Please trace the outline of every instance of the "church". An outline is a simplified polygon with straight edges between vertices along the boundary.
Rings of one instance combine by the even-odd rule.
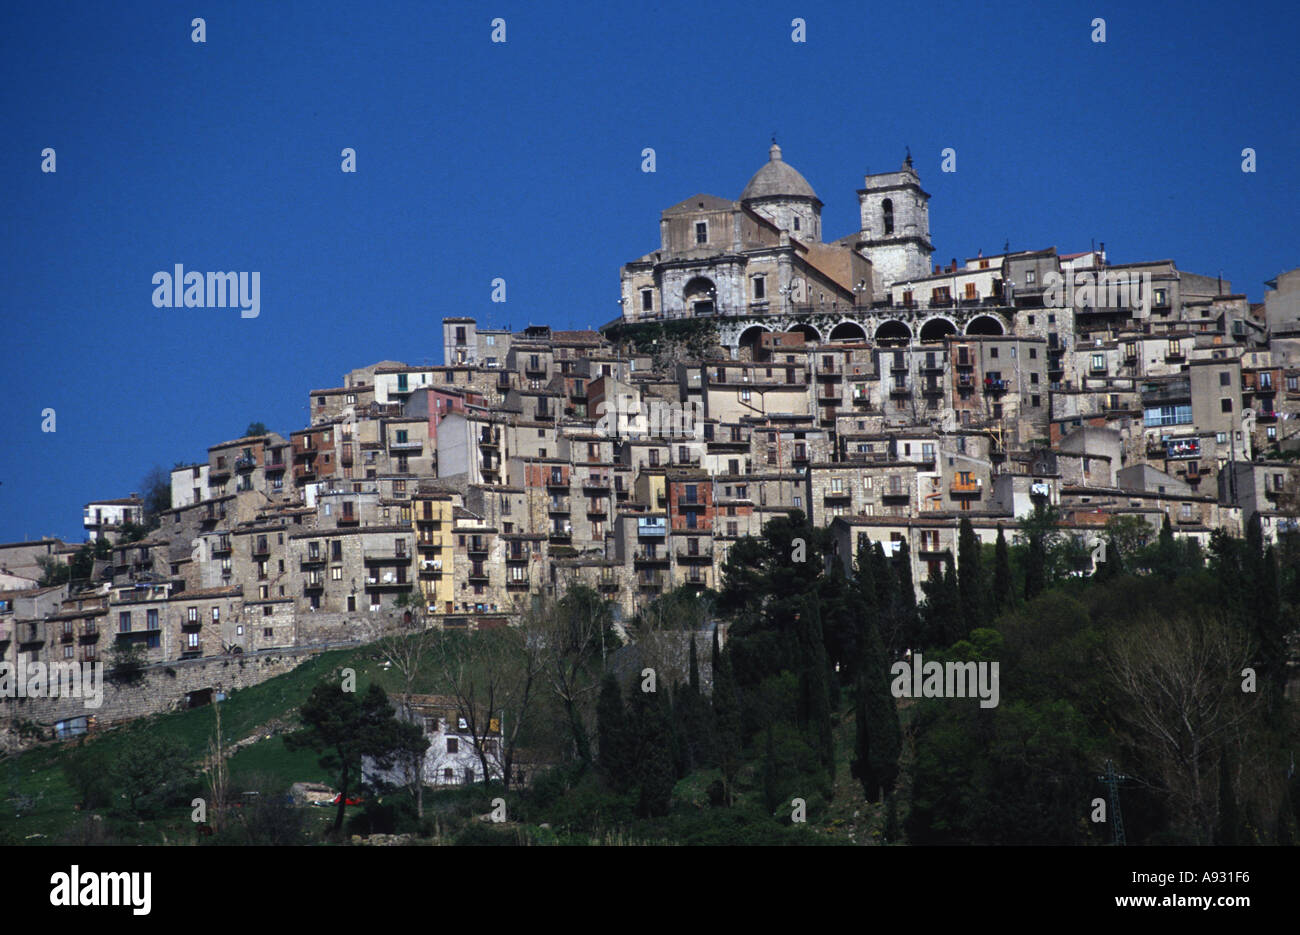
[[[928,195],[922,188],[909,154],[898,171],[865,176],[863,189],[858,190],[861,229],[832,242],[823,241],[821,213],[823,203],[803,175],[784,159],[781,148],[773,141],[766,162],[756,171],[736,201],[701,193],[661,212],[659,249],[621,267],[621,298],[624,322],[716,316],[754,316],[846,311],[889,297],[891,284],[927,276],[934,247],[929,240]]]

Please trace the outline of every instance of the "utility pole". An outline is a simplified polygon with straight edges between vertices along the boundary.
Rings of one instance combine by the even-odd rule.
[[[1096,778],[1107,786],[1109,802],[1112,815],[1112,824],[1114,836],[1114,846],[1126,846],[1126,840],[1119,795],[1119,785],[1128,780],[1127,776],[1115,772],[1113,761],[1107,759],[1105,766],[1105,774]]]

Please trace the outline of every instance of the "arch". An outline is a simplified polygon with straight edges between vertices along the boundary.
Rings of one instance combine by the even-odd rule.
[[[788,329],[788,333],[801,333],[804,337],[806,343],[820,343],[822,339],[820,333],[813,327],[805,323],[800,323]]]
[[[828,341],[841,341],[864,342],[867,337],[865,330],[860,324],[850,321],[843,321],[834,327],[829,334]]]
[[[912,331],[904,322],[894,319],[890,319],[881,323],[876,329],[875,338],[876,343],[883,346],[904,346],[912,341]]]
[[[711,314],[715,311],[717,291],[713,281],[704,276],[695,276],[686,283],[683,294],[685,306],[693,315]]]
[[[761,343],[763,334],[769,333],[769,329],[758,325],[752,325],[741,332],[736,343],[737,348],[740,352],[740,359],[745,359],[744,350],[749,349],[748,359],[752,361],[760,360],[764,354]]]
[[[957,327],[949,320],[942,317],[935,317],[924,322],[920,330],[920,341],[925,342],[936,342],[957,334]]]
[[[991,315],[984,314],[973,317],[967,324],[965,331],[966,335],[1005,335],[1005,328],[999,319]]]

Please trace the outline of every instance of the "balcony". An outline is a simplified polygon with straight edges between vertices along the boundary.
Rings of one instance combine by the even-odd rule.
[[[323,576],[318,575],[314,575],[307,578],[304,582],[304,590],[307,592],[317,592],[323,590],[325,582]]]
[[[231,541],[224,537],[213,542],[211,550],[211,554],[215,556],[222,555],[230,555],[232,551]]]
[[[389,451],[399,451],[418,452],[423,450],[423,441],[419,440],[410,440],[406,441],[394,441],[389,443]]]
[[[236,471],[248,471],[254,469],[257,465],[257,461],[255,457],[248,456],[239,458],[234,462]]]
[[[548,408],[544,409],[539,408],[534,414],[534,419],[537,421],[554,421],[555,417],[555,411]]]
[[[593,499],[588,501],[586,510],[587,516],[605,517],[608,513],[608,502],[602,499],[599,500]]]
[[[489,433],[485,432],[480,435],[478,440],[480,447],[499,448],[500,444],[500,437],[499,432],[495,433]]]
[[[1167,351],[1164,358],[1167,363],[1182,362],[1186,360],[1185,352],[1181,350],[1172,349]]]
[[[548,479],[546,485],[549,488],[561,488],[566,490],[570,487],[568,476],[563,474],[551,474]]]
[[[471,537],[467,541],[466,548],[467,554],[487,554],[490,550],[490,540],[479,537]]]
[[[359,514],[348,512],[338,515],[337,522],[337,526],[359,526],[360,521]]]
[[[894,502],[906,501],[910,499],[910,491],[904,488],[901,487],[897,488],[889,488],[881,491],[881,497],[883,501]]]
[[[986,378],[984,382],[984,389],[986,394],[1001,394],[1006,392],[1008,388],[1007,380]]]
[[[412,584],[404,578],[392,573],[386,573],[382,575],[370,575],[365,580],[365,587],[375,589],[388,589],[393,588],[407,590]]]
[[[663,588],[665,579],[663,575],[659,574],[649,576],[642,576],[637,579],[639,589],[657,591]]]
[[[982,480],[977,478],[969,481],[954,480],[950,487],[951,496],[960,498],[975,497],[979,497],[982,493]]]
[[[968,369],[974,367],[974,361],[973,356],[966,353],[959,353],[959,354],[955,363],[956,367],[963,369]]]
[[[368,551],[363,556],[363,563],[393,564],[396,563],[405,563],[410,561],[411,555],[404,550],[398,551],[376,550],[378,551]]]
[[[1268,410],[1260,409],[1256,411],[1256,421],[1262,423],[1273,423],[1277,421],[1278,415],[1275,410]]]
[[[269,542],[264,539],[259,539],[253,544],[252,553],[255,556],[266,556],[270,554]]]
[[[897,385],[892,385],[889,391],[890,397],[897,398],[907,398],[912,396],[912,388],[906,385],[901,386]]]
[[[216,480],[219,478],[226,478],[231,475],[231,471],[228,465],[223,462],[209,469],[209,480]]]
[[[824,493],[824,500],[828,502],[839,502],[851,500],[851,492],[848,490],[829,490]]]
[[[610,592],[619,590],[620,586],[616,577],[601,575],[597,585],[599,591]]]
[[[548,531],[548,539],[552,542],[559,544],[566,544],[572,541],[572,530],[570,525],[563,528],[553,528]]]
[[[638,520],[637,528],[639,537],[662,537],[666,535],[666,521],[662,519],[652,521],[646,520]]]
[[[484,567],[471,567],[467,574],[467,580],[471,582],[486,583],[490,580],[488,570]]]
[[[676,550],[676,558],[679,563],[698,563],[711,564],[713,560],[712,550],[692,552],[686,549],[680,548]]]
[[[605,491],[609,491],[610,487],[608,478],[592,475],[583,480],[582,484],[583,490]]]
[[[939,381],[926,381],[923,386],[922,393],[925,396],[942,396],[944,393],[944,387]]]
[[[638,549],[634,551],[634,564],[647,566],[668,565],[670,561],[670,557],[667,552],[652,551],[645,549]]]
[[[439,559],[425,559],[420,562],[419,571],[420,575],[424,577],[437,577],[442,575],[442,561]]]
[[[319,553],[315,555],[309,554],[300,560],[300,569],[305,571],[314,568],[322,566],[326,563],[325,555]]]
[[[506,588],[509,590],[527,590],[530,586],[530,582],[529,577],[525,576],[521,578],[513,577],[507,577],[506,582]]]
[[[554,515],[567,515],[571,512],[569,504],[564,501],[551,500],[548,504],[548,513]]]

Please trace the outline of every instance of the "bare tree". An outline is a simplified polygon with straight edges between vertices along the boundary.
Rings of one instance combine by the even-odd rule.
[[[211,811],[209,824],[217,831],[221,829],[229,794],[228,768],[222,735],[221,714],[222,702],[214,701],[215,728],[213,736],[208,740],[207,771],[206,781],[208,786]]]
[[[1250,714],[1242,688],[1242,671],[1249,663],[1249,647],[1241,637],[1218,620],[1185,618],[1153,619],[1116,637],[1106,665],[1108,675],[1120,695],[1114,707],[1120,726],[1128,731],[1131,741],[1153,770],[1153,778],[1140,780],[1163,789],[1168,798],[1171,814],[1186,816],[1197,842],[1211,844],[1218,817],[1219,759]]]
[[[455,700],[475,753],[482,767],[485,785],[492,781],[494,761],[500,763],[503,783],[509,789],[519,741],[524,732],[540,681],[542,658],[539,648],[531,644],[526,628],[513,627],[470,634],[448,634],[438,642],[434,655],[439,673],[446,690]]]
[[[612,612],[609,604],[590,588],[575,585],[559,601],[538,603],[527,616],[525,625],[530,629],[530,639],[541,653],[546,681],[565,712],[576,757],[584,764],[591,763],[590,734],[587,728],[591,706],[600,683],[601,672],[594,669],[598,657],[603,668],[607,641],[612,640]]]
[[[423,600],[414,592],[407,592],[396,598],[395,605],[402,614],[401,620],[380,622],[373,632],[376,648],[385,660],[399,675],[402,687],[398,702],[403,718],[414,723],[418,722],[412,707],[411,698],[421,673],[425,668],[432,644],[439,639],[440,633],[429,626]],[[408,776],[408,784],[415,800],[418,818],[423,818],[423,751],[405,764]],[[406,612],[410,612],[410,623],[406,622]]]

